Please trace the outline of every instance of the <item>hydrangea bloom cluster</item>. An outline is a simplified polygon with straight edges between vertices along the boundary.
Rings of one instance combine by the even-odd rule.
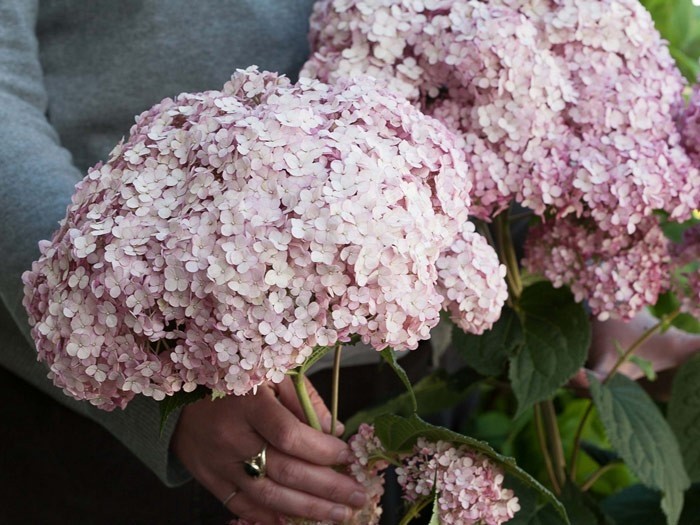
[[[328,81],[369,72],[459,133],[472,172],[472,214],[487,221],[514,200],[543,217],[570,217],[543,227],[535,238],[545,244],[538,248],[532,240],[530,262],[558,284],[571,284],[579,300],[587,299],[598,316],[630,317],[643,306],[654,302],[661,287],[669,281],[663,267],[667,258],[658,230],[650,227],[653,210],[666,210],[674,220],[687,219],[700,201],[698,122],[700,95],[696,95],[687,110],[683,109],[684,80],[654,26],[651,16],[637,0],[352,0],[321,0],[316,6],[311,23],[312,56],[302,74]],[[593,241],[607,239],[594,250]],[[594,263],[567,265],[573,260]]]
[[[438,502],[440,523],[466,525],[499,525],[511,519],[520,508],[518,500],[510,489],[503,488],[504,476],[491,461],[466,447],[455,448],[452,444],[441,441],[435,443],[419,438],[414,448],[413,454],[403,462],[403,466],[397,469],[398,480],[404,492],[404,497],[409,501],[431,496],[434,490],[438,492]]]
[[[467,220],[470,187],[467,166],[451,132],[434,119],[425,116],[403,98],[380,89],[368,78],[341,81],[332,87],[307,79],[294,86],[285,78],[251,69],[237,72],[221,91],[187,94],[165,100],[139,116],[127,140],[117,147],[106,164],[94,167],[77,187],[65,220],[51,242],[41,243],[41,258],[24,277],[27,308],[40,358],[49,364],[54,382],[72,395],[107,409],[122,407],[138,392],[159,399],[182,389],[192,391],[198,384],[227,393],[243,394],[265,381],[281,382],[286,371],[302,363],[316,345],[328,346],[356,334],[376,348],[414,349],[436,323],[443,299],[436,286],[438,255],[452,245]]]
[[[622,226],[630,232],[655,209],[665,209],[676,218],[688,217],[700,193],[700,179],[680,144],[672,110],[682,98],[683,80],[649,15],[637,0],[419,0],[322,0],[316,5],[311,24],[311,42],[315,52],[302,73],[328,81],[365,72],[378,77],[462,134],[474,182],[474,213],[484,219],[504,208],[512,198],[541,215],[548,207],[560,215],[586,212],[603,227]]]
[[[692,227],[684,232],[682,243],[672,245],[671,252],[672,284],[672,289],[680,299],[682,310],[700,319],[700,224]]]
[[[599,230],[591,220],[587,223],[567,217],[543,223],[530,231],[525,247],[526,257],[522,264],[530,271],[544,275],[556,286],[569,285],[578,302],[586,298],[592,311],[601,321],[610,318],[630,319],[645,306],[655,303],[659,294],[669,287],[669,248],[667,239],[654,218],[648,218],[638,227],[632,236],[622,232]]]
[[[353,456],[351,463],[347,467],[347,473],[364,486],[368,499],[367,505],[354,514],[352,521],[344,523],[344,525],[378,525],[382,510],[379,504],[384,491],[384,481],[383,472],[388,466],[388,461],[379,458],[377,452],[384,452],[380,440],[375,436],[373,427],[363,423],[359,428],[357,433],[350,438],[349,443]],[[293,525],[297,523],[303,523],[307,525],[312,525],[309,521],[303,521],[293,518],[280,517],[279,524],[284,525]],[[246,520],[233,520],[229,525],[252,525]],[[332,525],[332,522],[313,522],[313,525]]]

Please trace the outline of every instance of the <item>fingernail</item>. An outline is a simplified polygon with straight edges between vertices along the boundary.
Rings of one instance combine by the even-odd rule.
[[[337,460],[339,464],[346,464],[352,461],[353,456],[351,450],[348,448],[346,448],[342,450],[338,456],[338,460]]]
[[[360,508],[366,504],[367,498],[366,494],[364,492],[356,491],[350,496],[349,502],[353,507]]]
[[[329,516],[332,521],[338,522],[342,522],[346,520],[349,516],[349,509],[343,506],[336,506],[332,508]]]

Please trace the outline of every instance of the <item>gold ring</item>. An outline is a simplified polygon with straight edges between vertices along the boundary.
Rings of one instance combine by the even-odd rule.
[[[267,444],[264,444],[261,452],[249,459],[243,462],[245,473],[251,477],[257,479],[265,477],[266,473],[266,450]]]
[[[238,489],[234,489],[222,502],[223,506],[226,506],[227,504],[239,491]]]

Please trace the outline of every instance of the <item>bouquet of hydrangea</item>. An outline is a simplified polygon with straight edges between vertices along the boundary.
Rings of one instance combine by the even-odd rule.
[[[40,359],[49,365],[51,379],[68,394],[108,410],[125,406],[137,393],[159,399],[199,388],[241,396],[267,381],[280,382],[288,371],[307,365],[326,349],[359,339],[377,349],[414,350],[436,324],[443,305],[462,328],[479,334],[496,322],[506,298],[505,267],[468,221],[471,189],[467,167],[454,135],[435,119],[425,116],[402,97],[378,88],[368,77],[329,85],[307,79],[294,86],[286,78],[252,69],[237,72],[221,91],[187,94],[165,100],[139,116],[127,140],[118,145],[106,163],[95,166],[77,187],[66,217],[52,240],[41,244],[41,257],[24,276],[27,308]],[[348,473],[368,482],[372,497],[371,514],[375,516],[382,483],[375,465],[367,473],[357,461]]]

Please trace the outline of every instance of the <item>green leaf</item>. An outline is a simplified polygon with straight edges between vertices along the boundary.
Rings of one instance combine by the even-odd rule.
[[[698,70],[697,60],[700,55],[700,51],[697,47],[696,41],[700,32],[700,10],[693,4],[692,0],[642,0],[642,4],[648,9],[651,14],[657,29],[663,38],[668,41],[671,54],[676,60],[678,66],[689,81],[694,84]]]
[[[562,525],[562,517],[549,505],[542,508],[535,514],[530,522],[528,522],[528,525]]]
[[[413,412],[417,412],[418,406],[412,384],[405,371],[399,364],[393,349],[387,347],[387,348],[381,351],[380,353],[385,362],[391,367],[405,386],[412,404],[412,408]]]
[[[696,355],[683,365],[678,371],[673,382],[671,397],[668,409],[668,421],[675,433],[690,477],[694,481],[700,481],[700,388],[700,355]]]
[[[464,399],[482,378],[469,368],[465,368],[451,375],[440,369],[423,378],[412,387],[418,406],[418,415],[427,416],[452,407]],[[361,423],[372,423],[377,416],[387,413],[409,416],[413,413],[413,407],[410,392],[405,392],[380,404],[356,413],[345,421],[345,436],[349,437],[356,432]]]
[[[613,463],[621,462],[619,454],[611,450],[606,450],[586,441],[582,440],[580,444],[582,450],[601,467]]]
[[[680,302],[673,292],[667,292],[658,296],[657,303],[649,308],[650,313],[659,319],[676,311],[680,306]],[[700,322],[688,313],[681,313],[676,316],[669,325],[681,330],[690,333],[700,334]]]
[[[311,354],[304,362],[301,366],[294,370],[294,371],[302,374],[306,374],[311,367],[334,347],[320,346],[316,346],[313,350]]]
[[[530,523],[539,509],[537,502],[537,493],[526,485],[518,481],[518,480],[507,474],[505,477],[503,486],[513,491],[518,498],[520,509],[511,520],[507,522],[510,525],[526,525]],[[561,516],[556,514],[557,519],[561,521]]]
[[[500,455],[486,443],[452,431],[442,427],[432,425],[422,420],[416,415],[406,418],[390,414],[386,414],[375,419],[375,431],[383,446],[391,453],[410,452],[419,437],[423,437],[430,441],[446,441],[458,445],[465,445],[491,459],[502,467],[504,471],[536,491],[541,499],[553,505],[565,523],[569,523],[564,507],[551,492],[526,472],[518,467],[514,459]]]
[[[584,493],[576,486],[568,482],[564,487],[560,498],[565,507],[572,525],[604,525],[607,521],[594,499]]]
[[[658,378],[652,362],[637,355],[633,355],[629,357],[629,361],[637,366],[642,372],[646,378],[650,381],[654,381]]]
[[[430,521],[429,521],[428,525],[440,525],[439,512],[439,494],[436,490],[434,494]]]
[[[642,485],[633,485],[605,499],[602,503],[603,510],[614,519],[616,525],[663,524],[666,520],[660,506],[660,496],[658,492]]]
[[[481,335],[466,334],[458,327],[454,325],[452,337],[452,346],[465,360],[468,365],[481,374],[487,376],[498,376],[504,371],[509,357],[515,353],[523,344],[523,334],[520,319],[512,309],[505,307],[499,319],[492,328]]]
[[[642,485],[633,485],[602,501],[602,509],[614,519],[616,525],[660,524],[664,522],[664,516],[661,510],[661,497],[658,491],[652,490]],[[700,484],[695,484],[685,493],[685,504],[680,518],[679,525],[700,525]]]
[[[160,412],[160,432],[162,433],[165,426],[170,415],[184,406],[195,402],[205,397],[211,390],[203,386],[198,386],[193,392],[186,392],[181,390],[159,402]]]
[[[659,489],[664,493],[662,507],[667,517],[669,525],[677,525],[683,503],[683,493],[690,483],[684,467],[678,443],[671,429],[654,403],[648,395],[637,383],[622,375],[617,375],[607,384],[601,384],[593,374],[589,374],[591,394],[612,445],[629,467],[645,485]]]
[[[582,305],[576,303],[572,294],[567,288],[555,289],[550,282],[540,282],[528,288],[523,292],[519,305],[523,319],[524,344],[520,351],[510,359],[509,377],[518,403],[518,414],[522,413],[536,403],[552,397],[585,363],[591,339],[591,330],[588,317]]]

